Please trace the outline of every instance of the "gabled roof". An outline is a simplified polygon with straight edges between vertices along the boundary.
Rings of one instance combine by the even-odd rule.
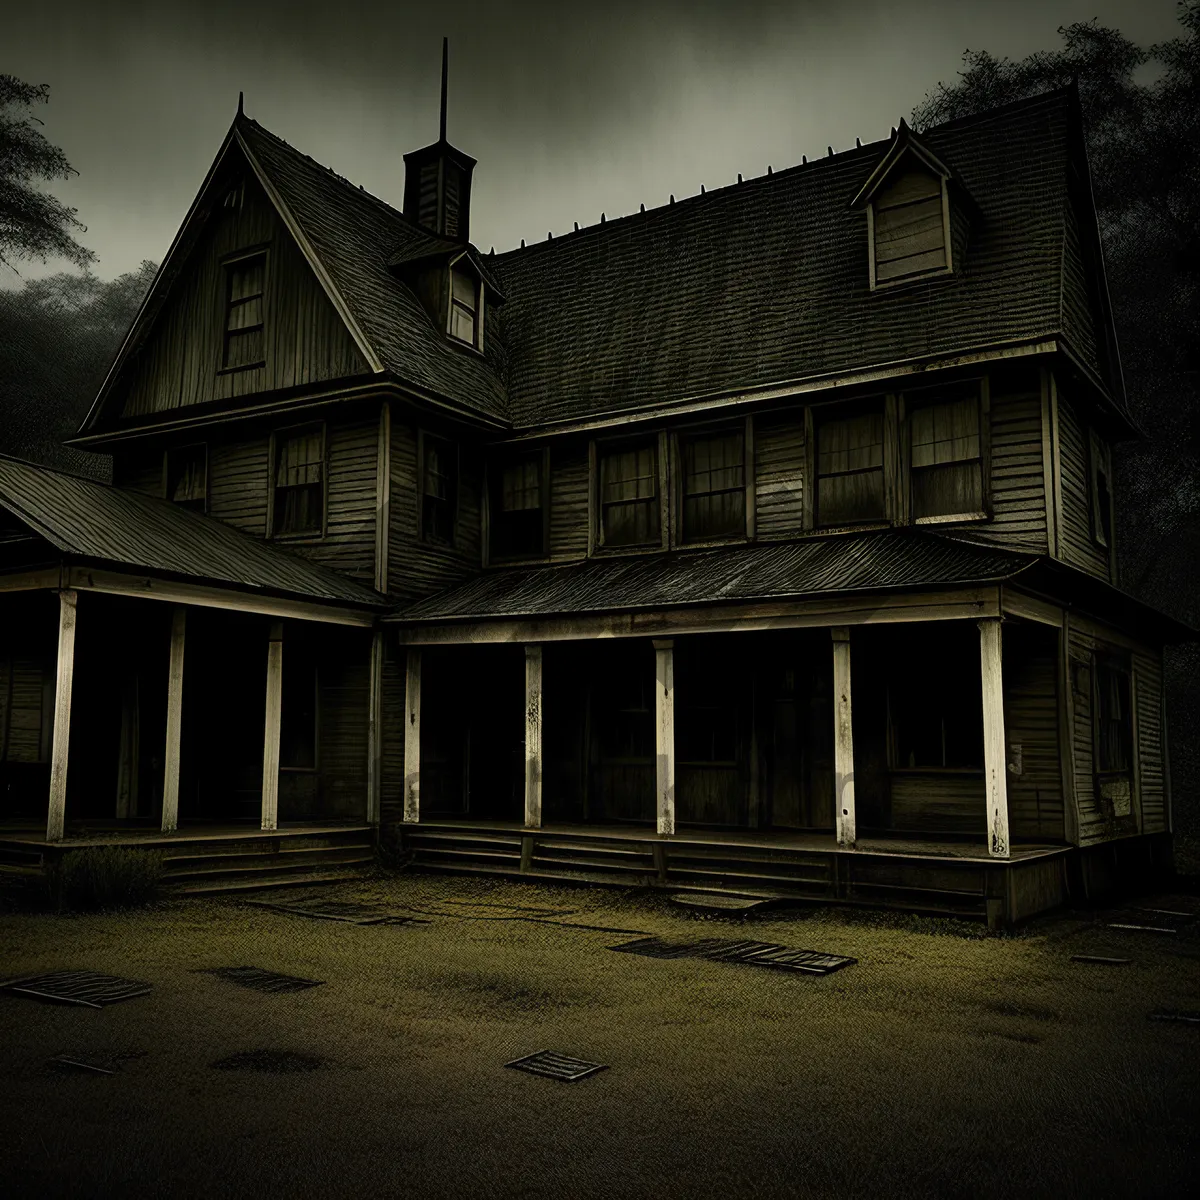
[[[515,427],[579,422],[887,367],[965,355],[1062,337],[1064,295],[1086,286],[1086,279],[1063,270],[1069,168],[1083,137],[1070,91],[1066,89],[928,129],[919,140],[959,180],[978,206],[966,252],[953,274],[875,293],[869,287],[866,220],[849,207],[893,145],[886,140],[497,256],[493,263],[509,298],[498,317],[506,347],[509,411]],[[1084,363],[1121,404],[1120,386],[1098,360]]]
[[[448,591],[400,608],[387,619],[407,623],[546,616],[645,609],[666,609],[719,602],[785,599],[818,595],[999,582],[1010,578],[1036,563],[1035,556],[976,546],[924,531],[904,530],[813,537],[798,541],[648,555],[597,558],[565,566],[514,568],[486,573]]]
[[[937,157],[911,129],[902,118],[891,140],[891,145],[851,202],[850,207],[854,210],[860,210],[866,206],[896,166],[907,153],[913,155],[932,172],[943,179],[952,179],[951,169]]]
[[[342,575],[242,533],[221,522],[163,500],[0,455],[0,505],[62,554],[85,560],[209,582],[249,591],[377,608],[384,602],[376,592]]]

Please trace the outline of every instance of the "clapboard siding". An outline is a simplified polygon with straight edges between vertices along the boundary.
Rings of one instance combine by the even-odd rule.
[[[270,474],[269,465],[269,438],[265,433],[256,437],[223,443],[210,443],[208,449],[208,514],[253,536],[265,538]]]
[[[1052,631],[1006,623],[1003,648],[1006,739],[1011,760],[1020,746],[1021,774],[1008,773],[1007,782],[1011,837],[1016,838],[1061,840],[1065,837],[1062,783],[1059,748],[1057,669],[1057,635]]]
[[[755,512],[757,537],[766,539],[796,536],[803,531],[803,503],[805,456],[805,430],[803,408],[798,408],[784,413],[770,414],[755,419]]]
[[[550,457],[550,556],[555,559],[576,559],[586,557],[588,545],[589,491],[589,467],[587,442],[578,441],[553,446]]]
[[[142,451],[113,455],[113,482],[115,486],[149,495],[161,497],[164,493],[163,454],[160,450]]]
[[[1069,637],[1070,685],[1073,717],[1072,729],[1074,757],[1075,797],[1078,817],[1079,844],[1084,845],[1103,840],[1111,834],[1106,817],[1095,791],[1094,778],[1092,697],[1091,676],[1095,638],[1072,624]]]
[[[1163,716],[1162,672],[1161,657],[1149,652],[1138,652],[1133,655],[1133,685],[1135,701],[1139,793],[1143,832],[1161,832],[1168,828],[1166,807],[1162,720]]]
[[[1109,579],[1109,555],[1107,549],[1097,544],[1092,537],[1091,488],[1089,473],[1089,431],[1071,402],[1060,389],[1058,395],[1059,460],[1061,465],[1062,512],[1060,518],[1060,543],[1062,556],[1067,562],[1103,579]]]
[[[5,654],[0,650],[0,762],[33,763],[46,761],[49,747],[48,724],[52,724],[52,715],[54,667],[53,662],[21,653]]]
[[[931,771],[894,771],[890,772],[891,828],[898,832],[978,834],[981,841],[985,838],[987,826],[983,772]]]
[[[998,373],[993,377],[990,400],[990,491],[992,520],[976,530],[983,539],[1014,548],[1043,552],[1047,550],[1046,498],[1043,461],[1040,382],[1036,372]]]
[[[395,421],[392,426],[389,555],[389,594],[404,599],[430,595],[446,588],[481,569],[481,456],[474,448],[464,445],[459,446],[459,484],[454,546],[446,546],[427,543],[421,539],[418,521],[418,431],[414,426]]]
[[[378,451],[378,423],[371,422],[354,425],[328,425],[326,429],[326,534],[319,542],[289,544],[288,548],[310,559],[368,584],[374,583],[375,530]]]
[[[290,234],[257,184],[248,178],[241,207],[214,206],[199,240],[189,256],[145,342],[132,359],[123,379],[122,416],[138,416],[197,404],[368,373],[369,367]],[[227,279],[223,258],[239,251],[266,245],[268,255],[264,291],[265,366],[222,373]]]

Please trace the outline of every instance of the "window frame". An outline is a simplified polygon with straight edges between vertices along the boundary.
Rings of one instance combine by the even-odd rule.
[[[328,519],[328,440],[326,422],[318,421],[283,427],[273,430],[269,440],[268,473],[267,540],[294,543],[317,542],[327,537]],[[321,529],[290,533],[276,532],[278,458],[281,440],[314,432],[319,433],[321,446],[320,464],[321,468]]]
[[[485,284],[466,255],[462,253],[449,263],[446,275],[445,335],[454,345],[471,348],[482,354],[484,331],[484,302]],[[475,306],[473,316],[473,338],[469,340],[461,337],[453,332],[455,307],[466,308],[454,298],[454,278],[456,274],[469,278],[474,282]],[[467,270],[458,266],[465,261]]]
[[[270,264],[270,244],[264,244],[237,251],[221,259],[223,286],[221,296],[221,333],[218,375],[265,368],[267,364],[267,344],[266,340],[267,304]],[[247,330],[230,330],[228,323],[234,303],[241,303],[256,297],[243,297],[236,302],[231,297],[234,268],[256,258],[261,258],[263,266],[262,291],[256,295],[261,301],[261,320],[257,326],[246,327],[259,329],[262,334],[262,356],[259,360],[230,366],[228,359],[231,332],[238,333]]]
[[[670,439],[670,458],[672,481],[670,498],[671,518],[671,544],[680,547],[693,547],[736,543],[751,540],[754,535],[754,447],[752,417],[747,417],[735,422],[727,421],[687,427],[674,432]],[[687,489],[686,453],[688,443],[717,438],[722,436],[742,438],[742,483],[739,489],[721,489],[725,492],[742,491],[742,520],[740,532],[689,537],[686,518],[688,494]]]
[[[209,484],[207,442],[198,442],[169,448],[163,450],[163,495],[169,502],[207,515],[209,504]],[[194,501],[174,501],[172,494],[172,480],[173,476],[172,465],[173,457],[188,451],[200,451],[203,463],[204,493],[198,504]]]
[[[591,552],[604,554],[641,553],[668,548],[670,511],[668,492],[667,436],[664,430],[656,434],[592,440],[589,447],[590,510]],[[604,458],[644,448],[652,449],[654,456],[655,499],[657,518],[657,533],[652,539],[641,542],[612,545],[607,542],[604,529],[603,466]]]
[[[486,551],[488,563],[507,563],[521,561],[544,561],[550,557],[550,448],[544,447],[536,450],[495,455],[487,461],[485,472]],[[495,545],[500,513],[495,504],[497,487],[502,487],[503,468],[515,462],[532,461],[538,462],[542,549],[537,553],[500,553]]]
[[[885,291],[895,288],[949,277],[954,274],[954,269],[949,191],[945,177],[927,167],[930,173],[938,175],[940,186],[943,242],[946,266],[932,270],[898,276],[887,280],[878,280],[877,275],[876,232],[876,196],[887,188],[886,180],[882,182],[866,205],[868,242],[869,291],[874,292]]]
[[[417,483],[417,534],[419,541],[426,545],[453,549],[457,547],[459,536],[458,530],[461,507],[461,447],[459,441],[422,429],[418,430]],[[449,451],[448,459],[454,468],[451,486],[452,495],[448,498],[450,531],[448,539],[430,536],[426,530],[426,494],[425,490],[426,456],[430,441],[446,447]]]
[[[992,519],[990,390],[988,377],[984,375],[967,378],[952,383],[907,390],[900,395],[900,450],[902,466],[902,501],[904,522],[913,525],[935,525],[986,521]],[[964,399],[967,389],[974,390],[977,405],[982,508],[973,512],[916,516],[913,499],[912,430],[912,415],[918,409],[936,406],[941,397]]]
[[[892,424],[889,420],[889,406],[887,396],[878,396],[843,404],[833,404],[814,409],[810,406],[811,419],[806,419],[806,443],[812,447],[807,453],[807,461],[811,466],[809,487],[813,530],[820,532],[836,530],[859,530],[879,527],[892,523],[893,517],[889,500],[889,463],[892,450],[889,436]],[[821,448],[820,443],[822,429],[829,424],[875,414],[876,406],[881,424],[881,459],[879,467],[865,468],[823,475],[820,469]],[[878,516],[852,521],[826,522],[822,517],[820,499],[820,483],[823,478],[843,477],[852,474],[865,474],[868,470],[880,472],[883,511]]]

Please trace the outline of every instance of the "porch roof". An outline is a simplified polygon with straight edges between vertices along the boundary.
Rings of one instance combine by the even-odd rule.
[[[919,530],[888,530],[863,533],[819,536],[796,541],[595,558],[563,566],[520,567],[486,572],[455,588],[395,610],[386,620],[405,623],[552,616],[649,608],[658,609],[718,602],[782,599],[835,593],[885,591],[957,585],[1000,583],[1036,564],[1036,556],[978,546]]]
[[[160,499],[0,455],[0,506],[64,556],[207,582],[247,591],[285,595],[358,606],[381,607],[384,599],[369,588],[321,566],[234,529],[221,522]]]

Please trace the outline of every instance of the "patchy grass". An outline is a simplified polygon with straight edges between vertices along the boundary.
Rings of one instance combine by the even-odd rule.
[[[164,857],[159,851],[112,845],[100,845],[67,850],[46,871],[47,894],[51,905],[61,911],[92,911],[144,907],[156,899],[164,868]]]
[[[1200,1029],[1147,1019],[1151,1011],[1197,1009],[1200,939],[1194,927],[1169,940],[1104,928],[1095,918],[1064,914],[1001,938],[961,922],[808,907],[702,921],[653,895],[402,874],[322,893],[427,918],[430,925],[359,925],[316,921],[232,902],[173,901],[152,910],[75,916],[0,914],[7,970],[83,967],[153,981],[153,994],[95,1013],[2,996],[0,1173],[14,1196],[282,1195],[821,1197],[1166,1197],[1190,1194],[1198,1166],[1193,1120],[1200,1094]],[[677,938],[736,935],[854,956],[859,963],[822,979],[696,959],[658,960],[611,952],[626,936],[570,926],[597,925]],[[502,1069],[505,1062],[543,1048],[611,1065],[610,1070],[571,1086]],[[198,970],[244,964],[326,981],[319,989],[273,995],[230,987]],[[98,1055],[135,1045],[150,1050],[111,1077],[47,1073],[47,1058],[81,1045]],[[294,1062],[317,1059],[322,1069],[221,1069],[213,1064]],[[1075,952],[1132,958],[1119,970],[1070,962]]]

